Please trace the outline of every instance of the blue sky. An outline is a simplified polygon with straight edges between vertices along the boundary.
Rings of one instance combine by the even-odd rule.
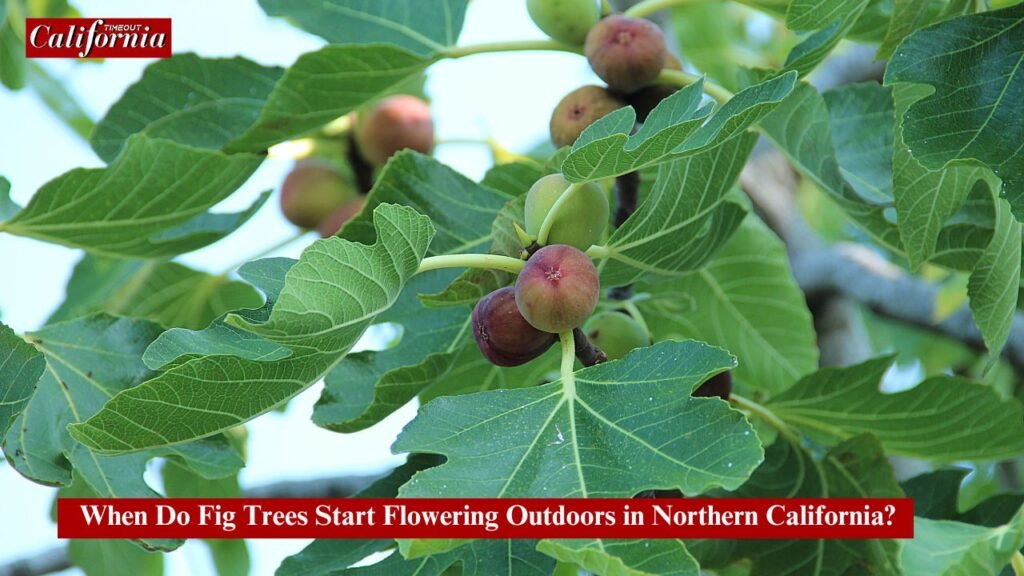
[[[584,60],[577,55],[549,53],[515,53],[479,56],[437,64],[430,70],[427,91],[432,100],[440,139],[481,139],[491,135],[510,149],[522,151],[547,138],[549,113],[564,94],[583,84],[596,82]],[[416,410],[410,405],[370,430],[350,435],[333,434],[312,425],[308,418],[320,389],[319,384],[292,402],[287,413],[263,416],[250,425],[250,461],[241,478],[245,485],[339,474],[373,472],[402,461],[388,449],[398,431]],[[173,18],[173,50],[213,57],[241,55],[264,64],[290,65],[298,55],[322,45],[323,41],[264,14],[255,0],[74,0],[84,16]],[[42,184],[70,169],[103,165],[87,145],[53,116],[29,90],[13,93],[0,89],[0,174],[11,180],[14,199],[23,205]],[[71,249],[0,234],[0,318],[20,333],[38,327],[61,301],[67,277],[81,253]],[[4,521],[0,526],[0,563],[51,547],[56,543],[56,531],[48,516],[54,490],[26,481],[5,464],[0,466],[0,481]],[[95,118],[99,118],[128,86],[139,78],[148,60],[108,60],[102,64],[73,65],[62,61],[43,61],[44,65],[80,98],[82,105]],[[295,233],[280,216],[275,199],[230,239],[180,258],[183,262],[199,269],[217,271]],[[524,0],[472,0],[460,44],[545,37],[528,19]],[[226,211],[247,206],[262,189],[277,188],[290,163],[269,159],[237,193],[216,209]],[[437,157],[473,178],[479,178],[491,163],[484,147],[459,144],[439,147]],[[301,549],[307,541],[261,541],[252,546],[255,574],[271,574],[283,557]],[[170,574],[212,574],[202,545],[195,542],[170,555]],[[303,246],[300,242],[278,255],[297,257]]]

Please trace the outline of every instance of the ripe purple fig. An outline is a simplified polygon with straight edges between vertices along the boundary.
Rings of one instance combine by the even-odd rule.
[[[665,66],[667,50],[663,34],[655,24],[647,20],[622,16],[609,16],[590,29],[585,42],[584,52],[594,72],[607,83],[610,88],[626,93],[631,93],[653,82]]]
[[[554,110],[549,124],[552,143],[558,148],[572,145],[584,130],[600,118],[624,106],[626,103],[603,87],[594,85],[587,85],[570,92],[559,103]]]
[[[527,322],[543,332],[560,333],[579,326],[590,316],[597,304],[600,288],[597,270],[588,256],[573,246],[556,244],[541,248],[529,259],[520,274],[515,285],[515,299],[519,310]]]
[[[472,322],[473,332],[477,345],[484,356],[495,365],[508,367],[521,365],[543,354],[556,341],[556,335],[537,330],[525,320],[516,305],[514,288],[506,287],[492,292],[480,300],[475,307],[472,314]]]
[[[709,379],[696,389],[691,395],[695,397],[712,397],[716,396],[728,401],[730,396],[732,387],[731,372],[723,372]]]
[[[281,208],[285,217],[294,224],[305,229],[316,229],[327,218],[344,203],[359,196],[358,191],[335,167],[328,162],[320,160],[305,160],[298,162],[286,177],[281,188]]]
[[[318,231],[323,239],[338,234],[347,222],[351,220],[361,212],[366,200],[362,195],[346,202],[339,207],[318,226]]]
[[[382,167],[393,154],[405,149],[411,149],[427,155],[432,150],[434,143],[434,127],[429,105],[418,98],[408,95],[398,95],[383,99],[370,110],[357,118],[354,134],[358,149],[363,158],[376,167]]]

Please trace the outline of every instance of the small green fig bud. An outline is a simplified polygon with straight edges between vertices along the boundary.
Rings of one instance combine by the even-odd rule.
[[[606,192],[594,182],[583,184],[572,194],[560,208],[550,229],[546,244],[565,244],[584,250],[601,240],[609,220],[609,204]],[[536,238],[547,215],[555,203],[569,189],[570,183],[560,174],[553,174],[543,177],[535,182],[527,194],[525,205],[525,220],[526,232]]]
[[[609,360],[621,359],[630,351],[636,348],[650,345],[650,339],[648,333],[638,322],[628,315],[617,312],[602,312],[591,317],[584,326],[583,330],[591,342],[604,352]]]
[[[590,316],[596,306],[600,288],[597,270],[591,260],[581,251],[569,245],[549,245],[537,251],[526,263],[515,284],[515,300],[521,315],[534,327],[544,332],[559,333],[578,327]]]
[[[549,124],[551,139],[556,148],[572,145],[586,128],[602,117],[624,106],[625,102],[603,87],[594,85],[588,85],[577,89],[566,95],[559,103],[554,110]]]
[[[516,304],[514,289],[509,286],[492,292],[480,300],[475,307],[472,314],[472,324],[474,337],[482,354],[495,365],[509,367],[523,364],[541,355],[558,339],[554,334],[540,331],[528,323],[523,317]]]
[[[393,154],[405,149],[411,149],[424,154],[430,153],[434,144],[434,126],[429,106],[424,101],[409,95],[398,95],[383,99],[370,110],[357,118],[354,135],[358,149],[363,158],[376,167],[382,167]]]
[[[611,16],[602,20],[589,31],[585,43],[584,52],[594,72],[607,83],[610,88],[626,93],[631,93],[653,82],[665,66],[667,50],[663,34],[657,26],[647,20],[622,16]]]
[[[731,372],[724,372],[714,376],[705,382],[691,394],[695,397],[710,397],[717,396],[727,401],[730,397],[732,386]]]
[[[321,237],[325,238],[336,235],[340,232],[344,225],[355,217],[361,212],[366,200],[364,196],[360,196],[344,203],[322,222],[318,228]]]
[[[572,45],[582,45],[590,28],[597,23],[600,18],[600,9],[596,0],[527,0],[527,8],[530,16],[536,25],[553,39]]]
[[[285,179],[282,185],[280,198],[282,211],[285,217],[294,224],[305,229],[315,229],[344,203],[359,196],[358,191],[334,166],[324,161],[312,159],[298,162]]]

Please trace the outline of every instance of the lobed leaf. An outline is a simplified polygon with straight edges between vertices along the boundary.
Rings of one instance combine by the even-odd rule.
[[[579,539],[547,539],[538,543],[538,550],[563,562],[569,562],[593,574],[603,576],[700,576],[700,567],[681,540],[675,539],[630,540],[620,539],[609,540]]]
[[[292,350],[288,358],[266,362],[227,355],[189,356],[140,386],[117,394],[93,418],[69,428],[75,438],[97,451],[109,453],[131,452],[155,447],[172,446],[231,428],[278,406],[313,383],[341,361],[378,314],[390,308],[406,282],[415,273],[435,231],[428,218],[407,207],[380,204],[375,211],[378,240],[372,247],[335,237],[315,242],[288,271],[282,290],[265,321],[260,322],[237,315],[228,316],[228,324]]]
[[[399,491],[402,497],[436,496],[485,497],[627,497],[649,488],[681,489],[685,494],[697,494],[715,486],[738,487],[762,458],[760,443],[743,416],[718,399],[693,398],[688,393],[709,377],[730,367],[735,361],[723,350],[692,342],[664,342],[634,351],[621,360],[601,364],[575,372],[570,380],[515,390],[500,390],[436,399],[424,406],[415,420],[406,427],[394,445],[394,450],[443,454],[448,462],[418,474]],[[499,442],[503,449],[495,453],[495,442]]]
[[[1012,556],[1024,546],[1024,507],[1020,507],[1007,524],[991,528],[956,522],[915,518],[914,538],[905,543],[902,558],[904,573],[908,576],[950,576],[964,574],[996,574],[1008,564]]]
[[[860,433],[871,433],[879,438],[889,454],[939,462],[1000,460],[1024,454],[1024,411],[1017,400],[1001,400],[991,387],[950,376],[935,376],[906,391],[890,394],[880,393],[878,385],[892,362],[892,357],[883,357],[845,368],[827,368],[805,377],[793,387],[772,399],[768,406],[777,416],[817,440],[829,443],[840,441]]]

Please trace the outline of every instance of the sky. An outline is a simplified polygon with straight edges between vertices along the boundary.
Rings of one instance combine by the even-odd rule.
[[[546,138],[550,112],[565,93],[597,80],[580,56],[560,53],[508,53],[441,62],[429,70],[427,87],[440,140],[493,138],[513,151],[526,151]],[[391,455],[390,446],[400,429],[415,413],[416,405],[407,406],[369,430],[344,436],[315,427],[308,419],[321,388],[319,383],[292,401],[286,414],[267,414],[250,423],[249,461],[240,479],[245,487],[286,479],[300,479],[382,471],[403,461],[400,455]],[[172,17],[174,53],[193,52],[209,57],[244,56],[262,64],[289,66],[301,53],[317,49],[324,41],[263,13],[255,0],[73,0],[82,15],[92,17]],[[75,167],[98,167],[104,165],[83,140],[61,123],[30,90],[13,93],[0,88],[0,174],[12,182],[12,198],[23,206],[44,183]],[[20,333],[38,328],[63,299],[65,283],[82,252],[61,246],[0,234],[0,319]],[[48,519],[54,490],[29,482],[5,464],[0,464],[0,564],[56,545],[56,527]],[[73,92],[90,115],[98,120],[128,86],[137,81],[149,60],[122,59],[87,65],[47,59],[41,63]],[[275,197],[232,237],[178,259],[198,269],[216,272],[294,234],[294,228],[280,216]],[[460,44],[545,38],[529,19],[524,1],[472,0]],[[277,189],[291,163],[270,158],[233,196],[214,209],[227,212],[244,208],[264,189]],[[479,179],[491,164],[486,148],[473,144],[440,145],[435,156],[472,178]],[[272,574],[282,559],[306,546],[307,539],[250,543],[254,574]],[[169,556],[168,574],[213,574],[203,545],[193,541]],[[298,243],[274,255],[298,257],[304,244]],[[146,477],[157,488],[155,468]]]

